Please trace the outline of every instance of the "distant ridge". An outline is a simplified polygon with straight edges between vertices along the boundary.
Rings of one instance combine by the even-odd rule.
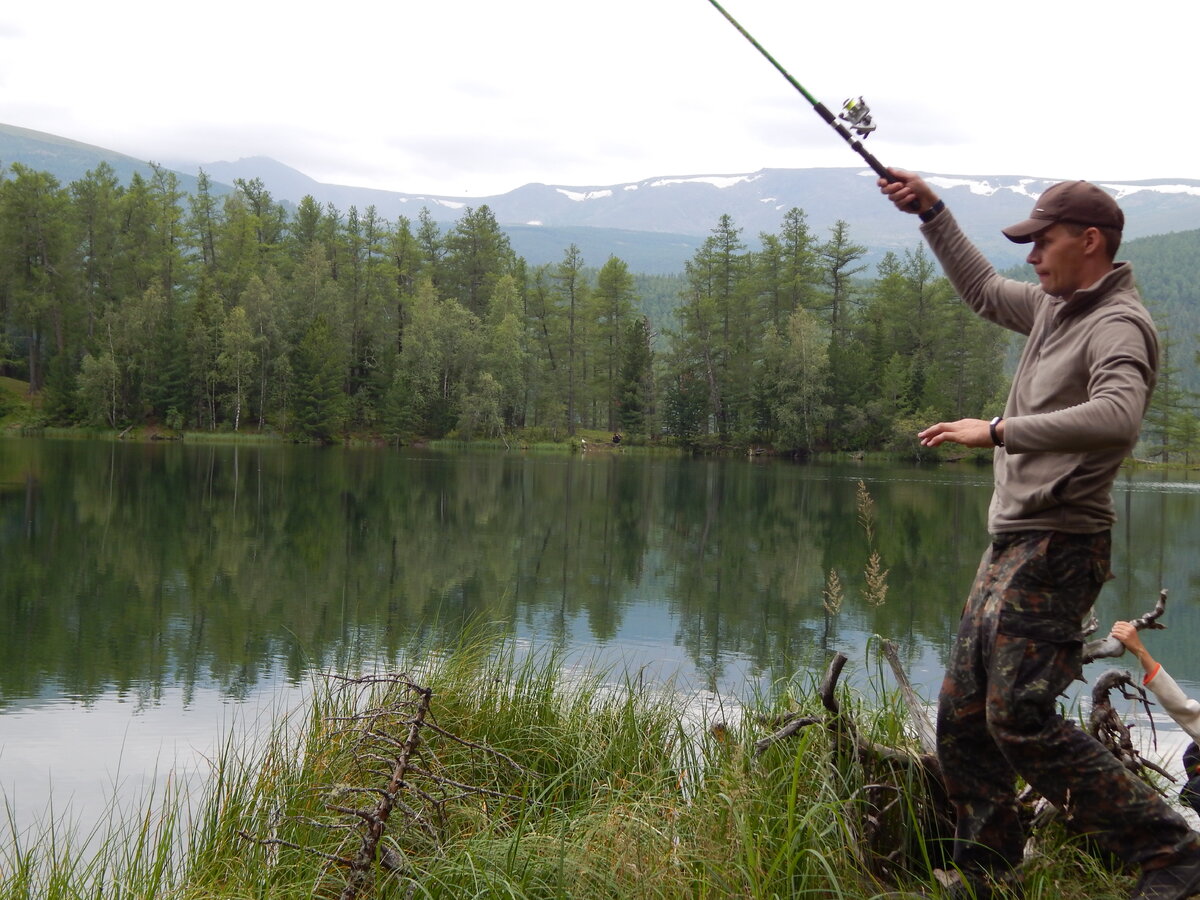
[[[113,151],[54,135],[10,125],[0,124],[0,166],[6,167],[15,162],[38,171],[48,172],[65,185],[84,176],[104,161],[112,167],[123,184],[127,184],[135,172],[146,178],[153,176],[153,169],[149,162]],[[177,172],[181,188],[189,192],[196,191],[197,173]]]
[[[184,191],[194,191],[199,170],[206,171],[218,191],[229,189],[236,179],[260,179],[275,199],[292,207],[306,195],[342,210],[374,206],[378,215],[393,221],[404,215],[414,222],[423,208],[445,226],[457,220],[465,208],[487,205],[508,234],[515,250],[533,264],[558,261],[569,244],[579,245],[588,264],[600,266],[610,254],[620,255],[633,270],[650,274],[679,272],[723,214],[730,215],[748,246],[757,247],[759,233],[778,231],[785,213],[795,206],[803,210],[813,235],[822,240],[837,220],[847,221],[852,241],[869,247],[867,262],[877,261],[886,251],[905,252],[920,244],[916,220],[899,214],[879,194],[874,173],[864,168],[765,169],[750,173],[668,175],[621,184],[576,186],[528,184],[497,196],[474,198],[408,193],[322,183],[274,159],[261,156],[199,164],[172,163]],[[1001,268],[1022,262],[1025,250],[1001,237],[1000,228],[1027,215],[1033,198],[1057,179],[1020,175],[962,175],[924,172],[980,247]],[[0,124],[0,165],[17,162],[51,173],[65,185],[106,160],[125,182],[136,171],[148,176],[150,165],[127,156],[60,137]],[[1118,197],[1126,213],[1128,239],[1200,228],[1200,180],[1164,179],[1099,183]]]

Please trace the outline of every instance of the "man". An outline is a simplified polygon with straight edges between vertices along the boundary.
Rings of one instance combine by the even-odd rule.
[[[1001,278],[967,238],[929,185],[914,173],[893,170],[895,182],[880,181],[881,190],[903,211],[920,214],[923,233],[962,299],[984,318],[1028,336],[1002,416],[937,423],[918,433],[921,444],[932,447],[948,441],[970,447],[994,447],[994,491],[989,511],[990,548],[985,552],[964,611],[939,698],[938,754],[957,819],[954,860],[964,878],[957,896],[991,898],[994,884],[1013,884],[1025,842],[1014,791],[1017,774],[1060,809],[1073,829],[1143,872],[1132,897],[1142,900],[1176,900],[1200,891],[1200,839],[1154,790],[1128,772],[1101,744],[1057,714],[1056,699],[1082,673],[1082,624],[1109,575],[1111,527],[1116,518],[1110,491],[1120,463],[1133,448],[1156,378],[1158,347],[1155,328],[1135,289],[1130,265],[1113,263],[1124,224],[1123,212],[1106,192],[1086,182],[1057,183],[1040,196],[1029,218],[1003,230],[1010,241],[1032,244],[1028,258],[1041,286]]]

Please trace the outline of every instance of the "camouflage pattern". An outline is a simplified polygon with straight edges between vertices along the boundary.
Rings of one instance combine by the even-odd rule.
[[[963,614],[939,698],[938,752],[948,791],[958,815],[953,859],[963,869],[1000,871],[1021,861],[1025,837],[1014,787],[1017,774],[1064,813],[1074,831],[1091,835],[1098,845],[1132,865],[1162,865],[1179,852],[1200,846],[1200,839],[1151,787],[1127,771],[1105,747],[1058,712],[1056,699],[1076,679],[1082,680],[1082,624],[1110,573],[1111,533],[1082,534],[1027,530],[999,536],[985,552]]]

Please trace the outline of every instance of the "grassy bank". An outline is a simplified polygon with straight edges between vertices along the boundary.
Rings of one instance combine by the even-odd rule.
[[[0,837],[0,898],[284,898],[319,897],[544,898],[872,898],[892,888],[930,884],[939,849],[921,838],[924,785],[911,781],[885,815],[872,797],[869,773],[831,751],[830,734],[820,722],[756,754],[755,743],[766,733],[755,719],[785,709],[819,718],[824,714],[814,685],[789,689],[761,709],[704,719],[690,699],[673,692],[610,684],[600,673],[566,671],[552,653],[516,659],[469,649],[419,659],[404,677],[388,675],[356,680],[322,678],[309,707],[277,722],[256,747],[224,746],[201,800],[162,795],[140,815],[114,818],[89,838],[47,829]],[[1028,897],[1107,900],[1125,896],[1131,880],[1110,874],[1091,857],[1050,832],[1028,867]],[[843,705],[867,738],[895,746],[906,743],[894,704],[887,696],[870,703],[842,694]],[[874,855],[877,821],[890,816],[897,850],[888,861]]]

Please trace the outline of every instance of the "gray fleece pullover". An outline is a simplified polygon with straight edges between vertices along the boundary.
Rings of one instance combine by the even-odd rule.
[[[964,234],[947,209],[920,228],[960,297],[983,318],[1028,337],[1016,370],[1004,411],[1005,446],[996,449],[994,457],[995,487],[989,511],[989,531],[994,534],[1024,530],[1094,533],[1110,528],[1116,518],[1110,491],[1119,467],[1134,446],[1156,381],[1158,346],[1157,331],[1136,290],[1130,263],[1118,263],[1094,284],[1065,301],[1046,294],[1038,285],[1002,278]]]

